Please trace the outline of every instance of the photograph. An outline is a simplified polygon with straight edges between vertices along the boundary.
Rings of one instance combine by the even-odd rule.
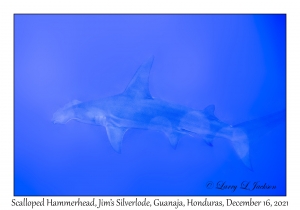
[[[13,196],[287,196],[287,149],[286,118],[287,105],[286,32],[286,14],[117,14],[31,14],[14,13],[13,18],[13,133]]]

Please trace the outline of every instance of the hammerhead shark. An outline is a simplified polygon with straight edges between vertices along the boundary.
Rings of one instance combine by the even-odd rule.
[[[81,122],[105,127],[111,145],[116,152],[120,153],[124,134],[130,128],[159,130],[164,133],[169,140],[171,145],[176,148],[180,136],[185,135],[200,136],[210,146],[212,146],[213,139],[217,137],[228,139],[231,143],[237,155],[248,169],[252,170],[249,153],[249,140],[265,133],[279,123],[285,120],[285,110],[280,111],[270,115],[235,125],[231,125],[221,121],[214,115],[215,105],[210,105],[202,110],[198,110],[171,103],[152,97],[149,91],[149,76],[153,61],[152,57],[140,66],[129,84],[123,93],[95,101],[83,102],[75,100],[67,104],[62,108],[59,109],[54,113],[52,121],[56,123],[64,124],[73,119]]]

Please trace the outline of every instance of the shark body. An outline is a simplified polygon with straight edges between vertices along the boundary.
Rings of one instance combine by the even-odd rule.
[[[55,112],[53,116],[53,122],[63,124],[73,119],[84,123],[105,126],[109,140],[114,150],[120,153],[122,144],[123,137],[126,131],[131,128],[160,130],[165,134],[174,148],[176,148],[180,136],[185,135],[197,135],[202,137],[208,145],[212,146],[212,142],[215,137],[221,137],[230,140],[238,156],[249,169],[252,170],[249,155],[249,139],[252,134],[262,133],[257,131],[266,131],[273,127],[284,120],[285,114],[284,110],[271,115],[250,121],[233,126],[219,120],[214,114],[215,106],[211,105],[202,110],[196,110],[183,106],[166,102],[162,100],[153,98],[149,91],[149,76],[153,61],[153,57],[139,67],[133,78],[123,93],[96,101],[82,102],[75,100],[67,104],[62,108]]]

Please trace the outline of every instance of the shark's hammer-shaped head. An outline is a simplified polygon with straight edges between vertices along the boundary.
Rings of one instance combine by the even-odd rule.
[[[67,104],[62,108],[58,109],[53,115],[52,122],[55,124],[63,124],[67,123],[67,122],[75,117],[75,113],[74,108],[75,105],[81,103],[80,101],[75,100]]]

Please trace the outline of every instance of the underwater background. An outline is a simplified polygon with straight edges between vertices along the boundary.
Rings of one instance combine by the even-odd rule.
[[[286,123],[282,123],[260,138],[250,139],[250,152],[253,172],[243,165],[228,140],[217,138],[213,140],[213,147],[208,146],[201,138],[186,135],[180,139],[176,150],[173,149],[165,135],[159,131],[131,129],[125,133],[121,154],[116,153],[111,147],[104,127],[85,124],[73,121],[63,125],[53,124],[51,120],[54,112],[72,100],[90,101],[118,94],[124,91],[139,66],[153,55],[154,61],[150,75],[150,92],[154,98],[200,110],[211,104],[216,106],[215,115],[219,120],[234,125],[249,120],[268,115],[286,108],[286,15],[72,15],[41,15],[15,14],[14,19],[14,194],[26,196],[31,195],[225,195],[286,195]],[[259,185],[272,186],[271,189],[261,189],[247,190],[239,188],[245,182],[252,186],[256,181]],[[234,185],[238,186],[237,190],[219,188]]]

